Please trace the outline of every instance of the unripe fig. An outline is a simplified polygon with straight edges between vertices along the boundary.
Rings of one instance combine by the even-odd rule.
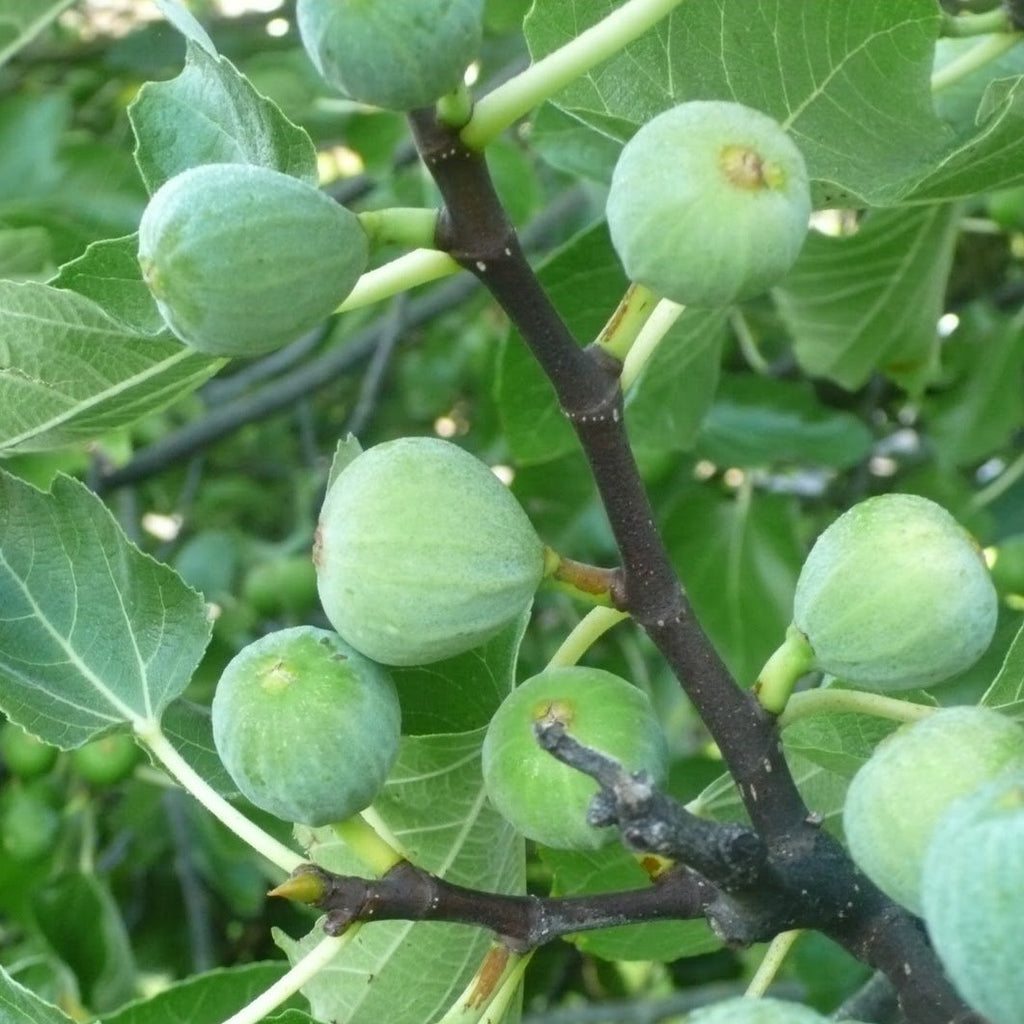
[[[33,862],[41,859],[52,849],[60,827],[60,816],[43,791],[33,787],[20,786],[5,791],[0,799],[0,846],[9,857],[20,862]]]
[[[356,101],[403,112],[428,105],[461,85],[465,70],[478,54],[482,36],[483,0],[318,0],[299,0],[297,7],[298,26],[303,43],[311,59],[326,81]]]
[[[317,597],[316,573],[308,553],[304,555],[285,556],[254,565],[247,574],[243,583],[243,595],[247,602],[263,616],[296,616],[310,608],[315,606]]]
[[[807,170],[800,151],[778,123],[764,113],[736,103],[721,101],[693,101],[671,108],[644,124],[623,149],[613,174],[606,210],[613,245],[630,279],[675,302],[693,306],[718,307],[756,295],[778,282],[795,262],[806,236],[811,207]]]
[[[252,356],[266,353],[293,340],[322,321],[347,296],[367,265],[368,240],[356,216],[308,183],[268,168],[242,164],[208,164],[189,169],[165,182],[149,200],[139,227],[139,260],[145,280],[167,324],[177,337],[195,349],[218,356]]]
[[[985,783],[1015,768],[1024,768],[1024,728],[998,712],[982,707],[946,707],[919,721],[902,727],[882,742],[850,782],[842,820],[847,843],[855,862],[886,894],[920,916],[922,910],[921,879],[926,850],[939,819],[959,800]]]
[[[79,776],[91,784],[102,786],[114,785],[128,778],[142,758],[142,752],[129,733],[115,733],[91,741],[71,751],[70,758],[72,766]]]
[[[588,807],[600,788],[594,779],[560,762],[538,745],[533,726],[540,720],[562,721],[568,734],[579,742],[617,760],[627,771],[647,771],[657,784],[667,775],[668,755],[665,738],[645,692],[607,671],[584,667],[563,667],[545,671],[521,683],[500,705],[489,725],[482,748],[482,768],[488,796],[498,812],[529,838],[557,849],[596,849],[615,838],[614,830],[594,827],[587,822]]]
[[[828,1019],[805,1005],[769,998],[735,997],[702,1007],[686,1016],[687,1024],[827,1024]]]
[[[394,685],[386,671],[361,655],[332,632],[301,625],[267,635],[244,648],[227,665],[216,688],[212,706],[213,737],[219,756],[239,789],[252,803],[286,821],[318,827],[345,819],[366,807],[380,789],[397,756],[400,734],[400,709]]]
[[[930,937],[956,989],[967,1002],[993,1024],[1019,1024],[1024,1018],[1024,886],[1024,770],[990,783],[956,804],[939,822],[926,854],[922,886],[925,922]]]
[[[809,641],[817,667],[850,683],[872,690],[898,690],[932,685],[967,668],[979,658],[992,640],[997,618],[997,596],[979,548],[954,518],[937,504],[917,495],[887,494],[865,500],[845,512],[819,536],[800,573],[795,594],[793,624]]]
[[[544,573],[544,548],[517,500],[483,463],[451,442],[423,437],[387,441],[360,454],[342,470],[329,490],[321,512],[314,553],[321,603],[331,624],[354,648],[381,664],[400,666],[427,664],[479,646],[526,609]]]
[[[13,722],[7,720],[0,729],[0,759],[10,773],[24,779],[29,779],[46,773],[54,766],[59,753],[58,749],[26,731]]]

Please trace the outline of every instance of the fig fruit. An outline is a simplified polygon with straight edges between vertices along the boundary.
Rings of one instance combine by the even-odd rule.
[[[1018,771],[986,785],[957,803],[938,823],[926,853],[922,886],[925,922],[931,940],[955,988],[968,1003],[993,1024],[1017,1024],[1024,1019],[1024,927],[1024,891],[1020,885],[1024,874],[1024,771]]]
[[[942,507],[920,496],[888,493],[859,503],[843,514],[819,536],[801,570],[795,592],[793,624],[809,641],[816,667],[860,687],[879,690],[898,690],[932,685],[971,666],[988,647],[996,626],[998,597],[980,551],[966,531]]]
[[[482,38],[483,0],[336,0],[299,0],[297,7],[298,26],[303,45],[323,78],[351,99],[391,110],[407,111],[432,104],[442,96],[455,90],[462,82],[467,67],[477,56]]]
[[[192,348],[217,356],[256,356],[284,345],[324,320],[348,294],[367,265],[368,241],[357,216],[309,184],[269,168],[242,164],[208,164],[189,169],[165,182],[151,197],[140,222],[138,258],[146,282],[171,331]]]
[[[964,706],[940,709],[928,717],[901,728],[881,742],[850,783],[843,812],[843,822],[847,845],[856,864],[889,896],[920,916],[922,910],[921,879],[926,850],[938,821],[955,802],[996,777],[1016,768],[1024,768],[1024,728],[1003,715],[985,707]]]
[[[314,552],[320,599],[328,620],[345,640],[368,657],[383,664],[401,666],[425,664],[458,654],[480,645],[527,608],[544,573],[544,548],[522,508],[486,465],[451,442],[421,436],[386,442],[362,452],[342,470],[329,490],[321,512]]]
[[[827,1024],[828,1019],[805,1005],[769,998],[735,997],[699,1008],[685,1017],[687,1024]]]
[[[216,688],[212,705],[213,740],[220,757],[239,790],[255,805],[286,821],[318,827],[344,820],[366,807],[378,792],[397,756],[400,736],[400,709],[395,687],[387,672],[358,653],[333,632],[301,625],[269,634],[242,649],[226,666]]]
[[[796,261],[807,232],[811,206],[808,176],[802,153],[780,125],[768,115],[734,102],[693,100],[670,109],[651,119],[627,142],[614,169],[606,209],[612,243],[630,279],[675,302],[700,307],[719,307],[756,295],[778,282]]]
[[[70,760],[73,768],[80,777],[90,784],[102,786],[114,785],[128,778],[142,758],[142,752],[129,733],[115,733],[91,741],[71,751]]]
[[[24,779],[29,779],[45,774],[54,766],[59,753],[58,749],[26,731],[12,721],[6,721],[0,730],[0,758],[10,773]]]
[[[254,565],[246,575],[243,584],[243,597],[262,616],[297,616],[315,606],[317,598],[316,573],[308,554],[281,557]]]
[[[0,848],[13,860],[25,863],[41,860],[48,852],[52,852],[61,824],[60,814],[52,805],[46,794],[34,787],[19,786],[5,791],[0,798]]]
[[[499,706],[488,727],[482,749],[482,766],[487,795],[498,812],[529,838],[553,848],[582,850],[598,848],[615,838],[613,829],[592,827],[587,820],[588,807],[600,788],[594,779],[560,762],[538,745],[533,725],[544,718],[564,722],[568,735],[614,759],[629,771],[646,771],[657,784],[667,775],[668,755],[665,738],[646,694],[625,680],[606,671],[584,667],[567,667],[547,670],[521,683]]]

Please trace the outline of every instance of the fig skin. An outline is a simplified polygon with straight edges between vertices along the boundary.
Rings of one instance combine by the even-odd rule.
[[[253,804],[286,821],[317,827],[345,820],[369,805],[383,784],[397,756],[401,730],[400,707],[393,682],[385,670],[359,654],[334,633],[309,626],[299,626],[268,634],[244,648],[225,668],[211,703],[214,744],[227,770],[243,795]]]
[[[529,838],[552,848],[578,850],[597,849],[616,838],[615,829],[593,827],[587,821],[588,807],[600,788],[594,779],[559,761],[539,746],[532,726],[547,715],[565,722],[567,733],[582,743],[612,757],[630,771],[647,771],[656,784],[665,780],[668,768],[668,753],[665,738],[646,694],[625,680],[606,671],[584,667],[552,668],[521,683],[501,704],[489,724],[482,749],[483,774],[488,796],[498,812]]]
[[[24,779],[30,779],[47,773],[54,767],[59,753],[58,749],[23,729],[12,721],[7,721],[0,728],[0,760],[10,773]]]
[[[527,608],[544,574],[544,549],[523,509],[487,466],[455,444],[435,438],[417,437],[382,443],[360,454],[342,470],[329,490],[321,512],[314,553],[320,599],[329,622],[354,648],[381,664],[397,666],[423,665],[462,653],[482,644]]]
[[[860,688],[888,691],[930,686],[965,670],[985,652],[994,634],[998,608],[997,594],[978,546],[948,512],[930,500],[910,494],[887,494],[864,500],[844,513],[819,536],[801,570],[795,593],[793,622],[813,648],[816,667]]]
[[[1017,1024],[1024,1019],[1024,927],[1024,890],[1020,884],[1024,874],[1024,768],[988,784],[958,802],[940,821],[927,850],[922,886],[925,921],[929,936],[953,984],[963,998],[993,1024]]]
[[[686,1017],[687,1024],[828,1024],[828,1019],[805,1005],[769,998],[735,997],[697,1009]],[[848,1020],[845,1024],[857,1024]]]
[[[152,196],[140,221],[138,257],[143,276],[169,328],[181,341],[202,352],[216,356],[245,357],[267,353],[292,341],[324,320],[347,296],[367,266],[369,242],[357,216],[309,184],[268,168],[242,164],[210,164],[191,168],[165,182]]]
[[[783,278],[795,262],[806,236],[811,206],[807,169],[799,149],[776,121],[764,113],[733,102],[693,100],[670,109],[650,120],[626,143],[614,170],[606,207],[611,240],[629,279],[674,302],[697,307],[721,307],[763,292]]]
[[[79,776],[92,785],[101,786],[112,786],[129,778],[142,759],[142,751],[129,733],[120,732],[97,738],[71,751],[70,760],[73,768]]]
[[[979,706],[946,707],[923,719],[904,726],[883,741],[850,782],[842,819],[847,844],[854,861],[886,894],[919,916],[923,911],[921,875],[929,843],[940,819],[955,803],[989,781],[1017,768],[1024,769],[1024,728],[999,712]]]
[[[407,111],[430,105],[462,84],[466,68],[477,58],[482,38],[483,0],[317,0],[298,0],[297,19],[302,43],[321,76],[331,85],[356,101],[392,110]]]

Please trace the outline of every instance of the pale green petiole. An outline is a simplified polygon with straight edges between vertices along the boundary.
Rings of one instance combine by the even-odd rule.
[[[397,245],[407,248],[418,248],[429,249],[433,247],[439,213],[437,209],[392,207],[362,212],[357,215],[372,247],[384,245]]]
[[[645,286],[634,283],[630,285],[616,309],[594,342],[594,346],[621,362],[624,362],[642,329],[656,309],[659,298]]]
[[[590,610],[565,639],[547,664],[546,669],[576,665],[589,648],[606,632],[616,624],[629,617],[629,614],[610,607],[599,606]]]
[[[473,98],[467,86],[463,84],[453,92],[441,97],[436,104],[438,120],[454,129],[459,129],[466,125],[472,115],[473,105]]]
[[[453,274],[461,269],[458,263],[446,253],[431,249],[417,249],[362,275],[350,294],[337,308],[335,312],[344,312],[370,305],[419,285]]]
[[[789,625],[784,642],[769,658],[754,685],[754,691],[761,705],[772,714],[782,714],[799,678],[814,667],[815,662],[814,653],[806,637],[795,625]]]
[[[997,58],[1012,48],[1024,38],[1024,34],[1018,33],[993,34],[984,38],[973,47],[932,74],[931,81],[931,90],[935,92],[954,84]]]
[[[256,1024],[261,1021],[289,997],[297,992],[340,953],[359,930],[358,922],[339,936],[326,936],[304,957],[300,960],[281,978],[235,1014],[224,1020],[222,1024]]]
[[[968,13],[955,15],[943,12],[940,35],[948,37],[959,37],[974,36],[999,32],[1013,32],[1014,27],[1007,11],[1000,7],[990,11],[973,14]]]
[[[332,830],[359,859],[364,862],[374,875],[379,877],[384,875],[403,859],[403,855],[383,837],[363,815],[357,815],[332,825]]]
[[[796,941],[802,933],[801,928],[780,933],[771,942],[744,994],[747,998],[758,998],[763,997],[777,974]]]
[[[499,1024],[503,1021],[527,966],[532,956],[532,951],[525,954],[516,953],[494,941],[489,948],[480,966],[462,993],[436,1024]]]
[[[470,148],[480,150],[518,119],[603,61],[614,55],[651,28],[678,6],[681,0],[628,0],[606,17],[479,100],[476,104],[470,119],[461,133],[462,141]]]
[[[225,826],[288,876],[306,859],[285,846],[246,817],[210,786],[188,763],[163,734],[158,722],[139,721],[134,724],[135,732],[139,739],[175,779],[204,807]]]
[[[668,299],[661,299],[649,316],[630,347],[625,359],[620,379],[621,387],[624,393],[634,384],[657,347],[682,313],[685,307]]]
[[[919,704],[871,692],[836,688],[828,688],[805,691],[791,696],[778,720],[779,729],[784,729],[803,718],[815,715],[833,713],[859,713],[906,723],[919,720],[933,714],[937,707]]]

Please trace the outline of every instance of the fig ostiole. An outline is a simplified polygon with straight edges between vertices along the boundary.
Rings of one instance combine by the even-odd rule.
[[[926,852],[939,820],[957,801],[989,781],[1016,769],[1024,769],[1024,727],[998,712],[984,707],[960,706],[940,709],[924,719],[904,726],[882,741],[850,782],[842,815],[846,841],[855,862],[887,895],[920,916],[922,912],[922,873]]]
[[[314,552],[320,599],[329,622],[348,643],[374,661],[395,666],[426,664],[462,653],[485,642],[527,608],[545,572],[545,549],[517,500],[484,463],[449,441],[423,437],[398,439],[369,448],[344,467],[328,491],[320,515]]]
[[[1019,1024],[1024,1018],[1024,889],[1020,883],[1024,875],[1024,767],[987,784],[955,804],[940,820],[929,843],[924,863],[922,883],[923,914],[928,934],[953,984],[967,1003],[993,1024]]]
[[[461,86],[467,67],[476,59],[481,44],[483,24],[483,0],[389,0],[385,3],[362,0],[298,0],[296,13],[300,35],[309,57],[325,81],[355,101],[404,112],[429,105]]]
[[[216,687],[212,708],[213,737],[219,756],[241,793],[255,805],[286,821],[318,827],[347,819],[369,805],[383,784],[397,756],[401,729],[400,708],[394,684],[386,670],[363,656],[331,631],[300,625],[266,635],[241,650],[226,667]]]
[[[985,652],[995,631],[998,604],[996,592],[982,554],[970,536],[944,508],[929,500],[915,495],[893,493],[870,498],[848,509],[818,537],[799,574],[794,601],[793,625],[805,636],[814,654],[814,667],[855,686],[882,691],[918,688],[938,683],[968,668]]]
[[[499,813],[530,839],[554,848],[586,850],[598,848],[615,839],[615,830],[591,826],[587,819],[588,808],[599,787],[594,779],[562,763],[538,745],[533,726],[540,720],[558,720],[574,739],[614,759],[629,771],[646,771],[657,784],[667,775],[668,755],[665,738],[646,693],[625,680],[604,670],[575,666],[547,670],[521,683],[502,703],[489,723],[482,750],[483,774],[488,797]]]
[[[629,279],[674,302],[699,307],[721,307],[767,290],[784,277],[796,260],[806,236],[811,209],[808,175],[802,154],[785,130],[769,115],[737,103],[721,101],[691,101],[662,112],[643,126],[625,145],[614,170],[606,207],[611,240]]]
[[[169,179],[152,195],[140,222],[138,257],[143,277],[172,333],[198,351],[217,356],[244,357],[267,353],[292,341],[321,322],[345,299],[367,266],[369,243],[356,215],[307,183],[269,168],[244,164],[210,164],[191,168]]]

